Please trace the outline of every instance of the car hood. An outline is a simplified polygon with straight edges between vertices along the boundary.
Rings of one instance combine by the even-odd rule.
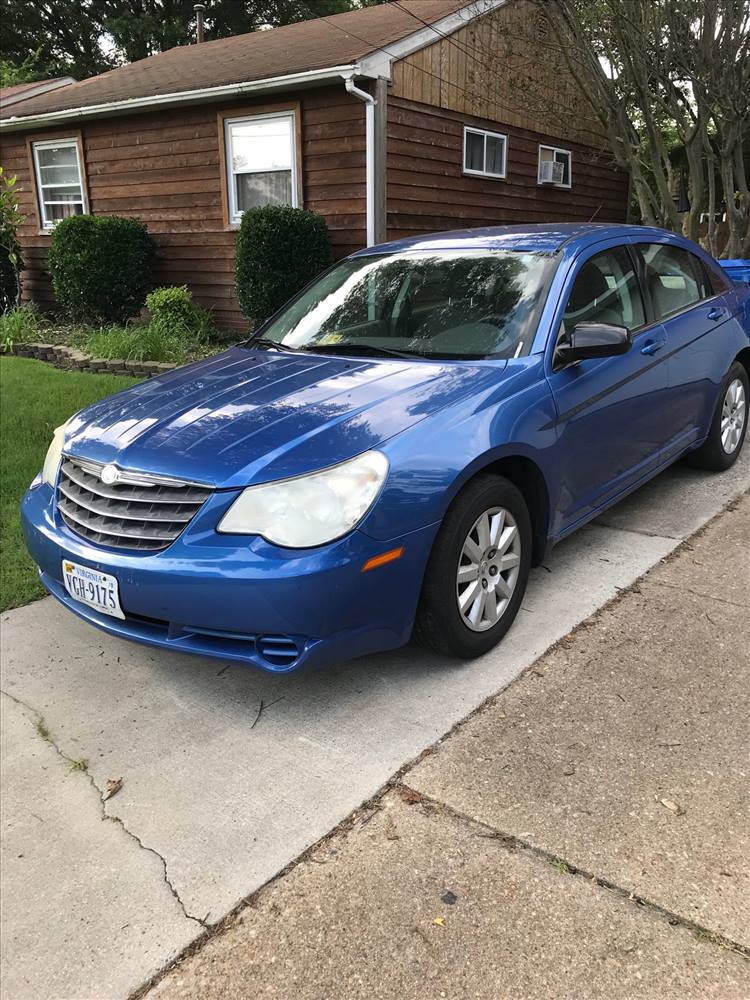
[[[374,447],[469,394],[496,385],[504,363],[482,364],[346,358],[235,349],[159,376],[92,405],[75,416],[66,430],[65,453],[127,468],[198,481],[220,488],[231,488],[302,474],[340,462]]]

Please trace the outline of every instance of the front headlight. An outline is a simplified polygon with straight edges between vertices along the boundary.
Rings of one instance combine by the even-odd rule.
[[[64,441],[64,434],[66,423],[56,428],[45,458],[42,473],[42,480],[54,488],[58,470],[61,460]]]
[[[224,533],[260,535],[273,544],[295,548],[312,547],[328,543],[346,534],[358,524],[373,504],[385,480],[388,470],[388,460],[381,452],[369,451],[347,462],[306,476],[250,487],[244,490],[228,511],[218,526],[218,531]]]

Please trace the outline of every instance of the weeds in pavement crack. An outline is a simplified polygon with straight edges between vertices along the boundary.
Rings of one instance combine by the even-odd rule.
[[[34,728],[40,738],[50,745],[62,760],[67,763],[68,772],[80,772],[85,776],[98,796],[101,821],[111,821],[120,827],[126,835],[134,841],[140,849],[153,855],[159,860],[162,866],[164,883],[180,907],[185,917],[205,929],[207,927],[206,918],[199,918],[189,913],[169,877],[167,862],[164,856],[154,848],[144,844],[140,837],[128,828],[120,817],[108,813],[103,793],[88,769],[88,758],[72,758],[59,747],[53,738],[50,729],[41,713],[22,699],[0,688],[0,692],[32,715]]]

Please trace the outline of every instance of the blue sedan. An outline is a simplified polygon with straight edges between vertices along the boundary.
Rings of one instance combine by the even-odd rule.
[[[542,561],[548,548],[683,456],[706,469],[725,470],[737,459],[747,430],[750,362],[750,294],[700,248],[679,236],[651,228],[601,225],[546,225],[446,233],[368,248],[331,267],[238,347],[133,387],[77,413],[56,432],[43,468],[22,501],[23,525],[28,546],[48,590],[72,612],[110,633],[156,646],[245,662],[272,672],[288,672],[400,646],[413,636],[438,652],[469,659],[487,652],[504,636],[519,610],[531,567]]]

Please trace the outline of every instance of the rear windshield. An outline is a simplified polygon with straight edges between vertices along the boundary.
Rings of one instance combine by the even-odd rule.
[[[528,353],[556,262],[548,256],[517,251],[468,251],[414,252],[362,256],[345,260],[323,276],[257,333],[266,346],[322,353],[400,354],[428,358],[509,358]]]

